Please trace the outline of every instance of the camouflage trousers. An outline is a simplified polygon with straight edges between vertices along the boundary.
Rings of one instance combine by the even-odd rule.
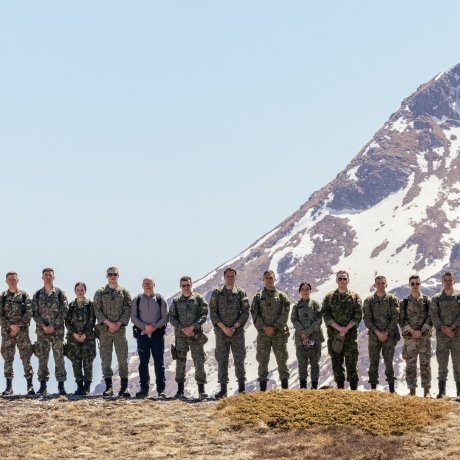
[[[321,356],[321,351],[322,345],[320,341],[316,341],[314,347],[310,349],[303,345],[302,339],[296,334],[295,340],[296,350],[296,355],[298,363],[298,368],[299,380],[307,380],[308,374],[308,365],[310,365],[311,371],[311,381],[318,381],[320,373],[319,363]]]
[[[188,352],[190,349],[195,368],[195,379],[198,384],[206,384],[206,376],[204,367],[205,359],[204,346],[196,342],[195,338],[176,335],[176,347],[177,353],[175,382],[182,383],[186,381],[186,364]]]
[[[335,382],[342,383],[345,381],[345,374],[343,365],[345,361],[346,373],[346,380],[349,382],[359,382],[358,365],[358,360],[359,354],[356,334],[350,334],[351,331],[346,334],[341,354],[333,351],[332,346],[333,337],[328,337],[328,351],[331,358],[333,373]]]
[[[33,369],[31,365],[31,357],[33,353],[28,328],[21,328],[18,334],[14,337],[12,337],[7,329],[2,328],[2,335],[1,354],[4,360],[4,376],[8,379],[13,379],[14,376],[13,365],[16,347],[18,348],[20,358],[23,364],[24,372],[26,379],[33,376]]]
[[[393,362],[395,350],[395,339],[389,338],[384,342],[380,342],[375,334],[370,330],[368,341],[369,365],[369,383],[376,386],[379,382],[379,369],[380,357],[382,354],[384,362],[386,379],[388,383],[395,381]]]
[[[278,331],[272,336],[266,335],[264,331],[259,331],[257,336],[256,353],[256,359],[258,363],[258,373],[259,381],[264,381],[268,379],[268,368],[270,357],[270,353],[272,348],[278,367],[278,371],[280,380],[289,379],[290,374],[287,366],[288,354],[286,340],[286,336],[283,331]]]
[[[420,363],[421,385],[424,388],[431,388],[431,338],[427,336],[416,339],[412,337],[404,336],[403,358],[406,362],[406,380],[408,388],[413,389],[417,388],[417,359],[419,356]]]
[[[441,332],[437,332],[437,336],[436,355],[438,363],[438,379],[446,382],[448,374],[448,367],[449,355],[451,355],[454,376],[455,382],[460,382],[460,332],[459,330],[453,338],[448,337]]]
[[[121,326],[119,330],[113,333],[110,332],[105,324],[101,324],[96,326],[99,330],[100,352],[101,363],[103,378],[110,378],[113,376],[112,365],[112,353],[114,347],[118,363],[118,369],[120,378],[128,378],[128,345],[126,337],[126,326]]]
[[[71,361],[75,380],[80,381],[84,380],[90,382],[92,381],[93,367],[93,362],[96,356],[96,347],[95,340],[87,340],[82,343],[76,341],[72,334],[67,334],[66,355],[69,359]]]
[[[66,379],[66,372],[64,360],[64,328],[58,329],[53,334],[46,334],[40,326],[36,331],[37,337],[37,341],[35,345],[35,355],[37,356],[39,364],[37,373],[39,381],[49,381],[49,372],[48,365],[50,350],[52,348],[55,365],[55,377],[58,382],[64,382]]]
[[[243,382],[246,380],[245,365],[246,350],[245,345],[245,334],[243,328],[238,328],[234,335],[230,337],[226,336],[220,328],[215,328],[215,336],[216,340],[215,353],[215,357],[218,364],[218,382],[221,384],[227,384],[229,380],[228,373],[229,358],[230,350],[232,351],[235,369],[235,374],[238,382]]]

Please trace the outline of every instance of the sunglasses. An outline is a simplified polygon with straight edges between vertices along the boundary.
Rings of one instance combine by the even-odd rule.
[[[418,282],[411,282],[411,284],[410,282],[411,286],[418,286],[422,283]]]
[[[107,276],[111,277],[116,276],[118,276],[118,273],[117,273],[109,272],[111,273],[107,273]]]
[[[340,281],[346,281],[349,279],[346,277],[338,277],[337,280]]]

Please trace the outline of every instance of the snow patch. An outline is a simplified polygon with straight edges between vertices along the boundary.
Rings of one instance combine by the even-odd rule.
[[[360,166],[359,165],[355,167],[354,167],[347,171],[347,172],[346,176],[348,180],[353,181],[358,181],[359,179],[356,174]]]

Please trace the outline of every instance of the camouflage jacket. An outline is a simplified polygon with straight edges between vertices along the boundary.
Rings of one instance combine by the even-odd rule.
[[[200,294],[191,292],[193,293],[188,297],[181,295],[174,298],[171,304],[169,312],[170,323],[175,329],[175,333],[185,337],[181,330],[183,328],[193,326],[196,331],[201,331],[201,325],[206,322],[208,313],[208,305],[205,299]]]
[[[416,299],[410,295],[409,296],[400,301],[400,312],[399,323],[403,334],[412,330],[428,331],[431,331],[432,323],[429,312],[430,312],[431,300],[429,297],[422,295],[417,299]]]
[[[94,330],[96,319],[93,304],[90,300],[85,298],[84,302],[80,303],[75,300],[69,304],[69,310],[65,319],[65,324],[69,334],[77,333],[86,335],[87,339],[95,339],[95,334]]]
[[[212,294],[209,305],[211,322],[216,327],[219,322],[222,322],[226,327],[231,327],[237,322],[241,324],[241,329],[243,329],[249,317],[249,301],[245,291],[235,286],[232,290],[229,290],[225,287],[215,289]]]
[[[8,290],[2,293],[0,299],[0,323],[2,328],[7,329],[12,325],[19,325],[23,328],[29,327],[32,316],[32,305],[30,297],[25,291],[19,290],[15,293],[13,293]]]
[[[458,328],[460,325],[460,292],[455,290],[451,296],[448,295],[443,291],[434,295],[431,300],[430,315],[433,324],[437,331],[440,331],[442,326],[448,326],[454,329]]]
[[[399,301],[393,294],[386,294],[380,297],[375,294],[364,299],[363,310],[364,323],[370,334],[375,331],[386,332],[389,334],[399,338],[398,326],[399,316]]]
[[[255,326],[258,331],[262,331],[264,327],[273,327],[279,331],[283,331],[287,330],[287,323],[289,316],[290,306],[290,302],[286,294],[276,289],[270,290],[264,288],[256,293],[253,299],[250,311]]]
[[[125,327],[129,323],[131,311],[131,296],[128,290],[121,286],[117,286],[114,290],[107,285],[97,290],[95,294],[93,303],[95,314],[99,324],[102,324],[106,319],[112,322],[116,322],[120,321]]]
[[[338,331],[330,325],[334,322],[343,327],[345,327],[349,324],[356,326],[347,333],[357,337],[357,328],[362,318],[362,303],[359,295],[351,291],[341,293],[337,290],[328,293],[323,301],[322,310],[323,318],[327,328],[328,337],[332,338],[340,334]]]
[[[293,306],[291,317],[291,321],[298,336],[302,331],[310,338],[318,341],[323,342],[324,338],[321,327],[322,319],[322,313],[319,304],[312,299],[306,300],[301,299],[297,304]]]
[[[36,330],[40,330],[42,326],[51,326],[57,329],[64,329],[64,323],[68,308],[68,301],[65,292],[55,287],[54,287],[49,295],[46,294],[45,288],[42,288],[34,294],[32,300],[33,314],[33,318],[37,326]]]

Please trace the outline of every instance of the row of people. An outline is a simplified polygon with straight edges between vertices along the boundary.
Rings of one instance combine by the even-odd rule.
[[[448,361],[451,352],[457,390],[460,394],[460,356],[456,331],[460,323],[460,295],[454,289],[455,278],[449,271],[442,276],[443,291],[430,299],[420,293],[420,278],[415,275],[409,279],[410,295],[400,302],[395,296],[386,293],[386,278],[378,275],[374,282],[375,292],[362,303],[358,295],[347,288],[351,277],[345,270],[336,274],[337,289],[327,294],[321,306],[310,297],[311,285],[305,281],[299,285],[300,300],[290,309],[289,297],[275,287],[275,273],[269,270],[263,274],[264,288],[255,294],[251,307],[245,291],[236,286],[236,270],[228,267],[224,273],[224,286],[213,291],[209,304],[211,322],[214,326],[216,339],[215,356],[218,364],[219,398],[227,396],[229,354],[232,350],[239,393],[245,392],[245,325],[251,315],[258,333],[256,354],[260,391],[267,390],[268,365],[272,348],[276,359],[282,388],[287,388],[289,379],[287,344],[289,329],[287,325],[289,314],[295,331],[295,344],[301,388],[306,388],[309,366],[311,373],[311,388],[317,388],[319,379],[319,362],[324,339],[321,326],[323,319],[327,327],[328,347],[337,388],[344,388],[345,374],[352,390],[358,389],[358,327],[364,314],[364,323],[369,331],[369,382],[372,388],[377,388],[379,357],[383,355],[389,390],[393,393],[395,380],[393,364],[395,346],[400,337],[398,322],[404,338],[403,357],[406,361],[406,380],[411,394],[415,394],[418,357],[420,361],[422,385],[425,395],[429,395],[431,380],[431,331],[433,323],[437,332],[437,356],[439,364],[439,397],[445,395]],[[121,382],[119,396],[128,396],[128,351],[126,328],[131,317],[139,358],[140,398],[148,395],[150,384],[148,361],[153,356],[158,395],[164,396],[165,384],[164,359],[164,334],[169,320],[175,331],[175,343],[172,347],[172,355],[176,362],[177,398],[184,395],[187,353],[190,349],[195,367],[195,376],[200,397],[205,397],[206,378],[204,345],[207,340],[202,328],[208,317],[208,305],[205,298],[193,291],[191,277],[185,276],[180,279],[181,294],[173,299],[169,309],[165,300],[154,292],[154,280],[148,276],[142,281],[143,293],[132,299],[128,291],[118,284],[119,271],[115,266],[107,270],[107,285],[96,292],[93,302],[86,298],[86,285],[80,282],[75,285],[76,299],[68,305],[66,294],[54,285],[54,271],[50,268],[43,269],[42,276],[44,286],[31,297],[18,288],[18,275],[11,271],[5,276],[8,287],[0,299],[0,316],[6,388],[3,395],[12,394],[13,362],[16,346],[24,366],[28,394],[34,394],[30,360],[33,348],[39,360],[38,377],[40,384],[38,393],[44,395],[47,391],[49,353],[52,347],[55,363],[59,394],[65,394],[66,371],[64,364],[64,352],[71,361],[79,395],[89,394],[98,336],[106,397],[113,395],[112,378],[112,350],[116,352]],[[37,343],[32,347],[28,330],[32,316],[36,322]],[[64,345],[65,325],[68,330]]]

